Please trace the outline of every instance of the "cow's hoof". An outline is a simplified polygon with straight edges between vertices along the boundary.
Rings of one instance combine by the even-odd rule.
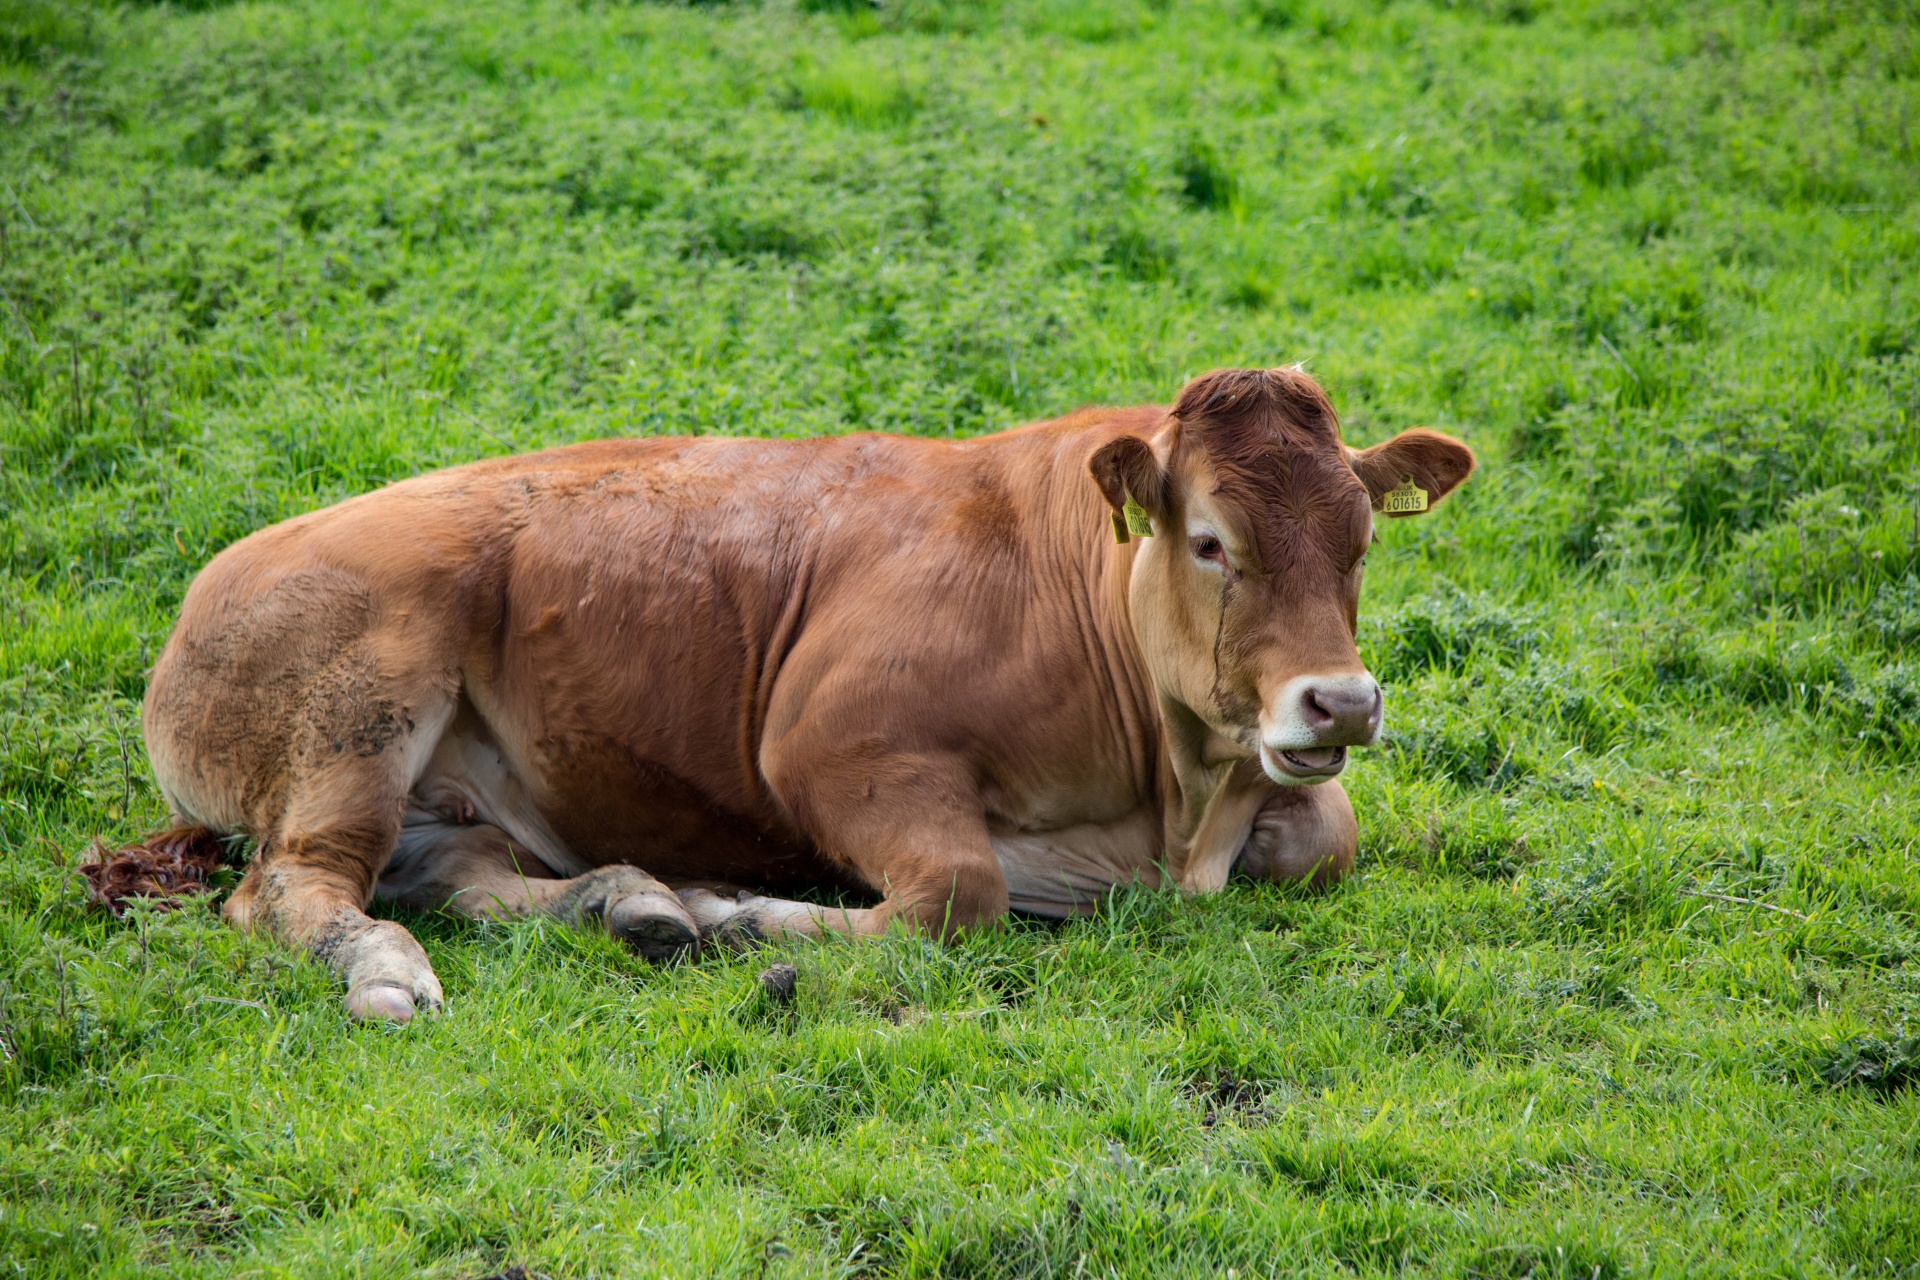
[[[701,939],[694,922],[678,899],[669,894],[650,892],[631,895],[616,902],[607,910],[605,918],[609,933],[650,962],[663,963],[690,956],[697,951]]]
[[[709,944],[737,954],[757,950],[767,939],[767,933],[750,910],[742,909],[704,935],[704,940]],[[741,894],[741,902],[743,907],[752,899],[752,895]]]
[[[330,958],[335,967],[343,970],[348,992],[344,1002],[345,1011],[355,1020],[407,1024],[417,1013],[438,1013],[443,997],[440,985],[420,945],[404,927],[393,921],[368,922],[332,945]]]
[[[418,1010],[412,994],[396,983],[377,981],[350,991],[345,998],[345,1011],[354,1021],[369,1022],[382,1021],[400,1025],[410,1022]]]
[[[732,898],[701,888],[679,890],[678,896],[697,924],[702,945],[719,947],[728,951],[741,952],[753,949],[765,940],[765,933],[747,908],[763,899],[745,891]]]

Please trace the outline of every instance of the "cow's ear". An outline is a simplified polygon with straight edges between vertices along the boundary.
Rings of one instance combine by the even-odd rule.
[[[1392,516],[1419,514],[1434,505],[1464,482],[1477,466],[1474,454],[1466,445],[1444,434],[1418,427],[1365,450],[1349,451],[1350,464],[1368,490],[1374,510]]]
[[[1117,519],[1124,519],[1124,506],[1130,498],[1157,521],[1169,517],[1171,504],[1168,477],[1150,445],[1141,437],[1129,434],[1117,437],[1099,448],[1089,460],[1089,470]]]

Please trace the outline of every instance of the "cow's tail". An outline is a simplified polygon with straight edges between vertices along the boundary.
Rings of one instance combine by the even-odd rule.
[[[179,906],[187,896],[207,893],[219,887],[216,875],[227,859],[227,838],[210,828],[198,825],[183,825],[149,835],[137,843],[113,851],[97,840],[91,851],[93,860],[78,868],[88,883],[88,902],[119,917],[133,899],[152,899],[169,906]]]

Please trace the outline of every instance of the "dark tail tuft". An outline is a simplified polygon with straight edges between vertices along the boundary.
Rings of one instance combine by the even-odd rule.
[[[105,908],[118,919],[123,913],[129,900],[137,898],[157,899],[174,906],[185,895],[205,893],[214,888],[213,874],[222,864],[226,846],[220,834],[202,826],[181,826],[149,836],[139,843],[113,852],[97,841],[93,850],[95,860],[78,868],[88,882],[88,904]]]

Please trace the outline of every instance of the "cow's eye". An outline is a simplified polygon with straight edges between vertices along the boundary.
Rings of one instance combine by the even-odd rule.
[[[1190,548],[1193,555],[1197,560],[1210,561],[1225,566],[1226,560],[1224,549],[1219,539],[1210,535],[1199,535],[1190,539]]]

